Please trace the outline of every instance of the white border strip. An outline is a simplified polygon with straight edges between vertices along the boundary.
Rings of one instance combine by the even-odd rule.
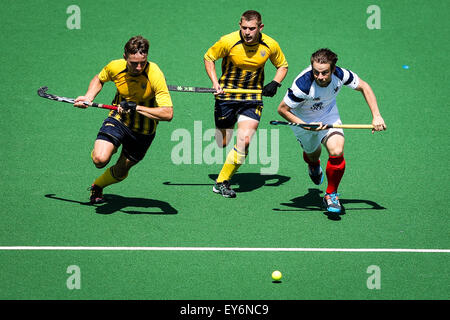
[[[131,247],[83,246],[0,246],[0,251],[10,250],[11,251],[24,251],[28,250],[43,251],[124,251],[240,251],[281,252],[381,252],[404,253],[450,253],[450,249],[416,249],[386,248],[250,248],[228,247]]]

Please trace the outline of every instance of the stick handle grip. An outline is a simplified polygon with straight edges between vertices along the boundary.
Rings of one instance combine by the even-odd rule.
[[[95,103],[92,103],[88,105],[92,107],[107,109],[112,110],[117,110],[117,106],[108,105]]]

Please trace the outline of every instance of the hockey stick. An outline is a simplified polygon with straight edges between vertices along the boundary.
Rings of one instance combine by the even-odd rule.
[[[44,86],[44,87],[39,88],[37,92],[40,97],[52,100],[73,104],[75,103],[74,99],[70,98],[62,97],[47,93],[48,87]],[[117,106],[108,105],[95,103],[93,102],[84,102],[85,105],[92,107],[107,109],[112,110],[117,110]]]
[[[359,124],[326,124],[327,128],[333,128],[352,129],[373,129],[373,125]],[[271,126],[272,125],[279,125],[296,126],[304,128],[309,128],[313,129],[319,127],[319,125],[315,124],[304,124],[281,121],[272,120],[274,121],[270,121]]]
[[[183,92],[200,93],[212,93],[216,92],[216,90],[212,88],[196,87],[182,86],[168,85],[168,90],[171,91]],[[226,88],[222,90],[226,93],[247,94],[258,94],[262,93],[262,90],[254,89],[226,89]]]

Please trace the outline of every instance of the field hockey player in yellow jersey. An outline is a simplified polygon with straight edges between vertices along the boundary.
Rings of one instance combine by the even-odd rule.
[[[118,148],[122,145],[122,151],[116,163],[105,170],[103,174],[96,179],[90,188],[90,202],[94,204],[104,202],[103,193],[103,188],[123,180],[127,177],[130,169],[136,164],[143,159],[155,136],[157,126],[159,121],[171,121],[173,114],[173,106],[163,73],[156,64],[147,60],[148,56],[149,41],[141,36],[134,36],[125,44],[123,59],[114,60],[109,63],[91,80],[86,94],[75,99],[74,107],[87,108],[83,101],[92,102],[101,90],[106,82],[113,81],[117,89],[113,104],[117,105],[119,109],[111,111],[100,129],[91,155],[93,162],[97,168],[104,168],[110,161],[113,154],[117,152]]]
[[[236,122],[238,127],[236,144],[227,157],[213,188],[214,192],[228,198],[236,197],[235,191],[230,188],[230,180],[234,174],[245,160],[251,139],[258,127],[263,106],[262,96],[273,97],[287,73],[288,64],[278,43],[262,32],[264,25],[262,24],[261,15],[256,11],[250,10],[243,13],[239,22],[240,30],[223,36],[213,46],[209,48],[204,57],[205,68],[215,90],[215,110],[216,142],[222,148],[226,147],[231,140]],[[264,87],[264,66],[268,59],[277,69],[273,80]],[[262,94],[224,93],[223,89],[251,89],[262,90]],[[215,68],[215,61],[222,59],[222,76],[218,80]]]

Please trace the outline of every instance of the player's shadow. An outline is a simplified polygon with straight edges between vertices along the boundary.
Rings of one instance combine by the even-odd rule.
[[[337,221],[341,220],[341,216],[345,214],[349,210],[385,210],[386,208],[371,200],[351,199],[339,198],[343,210],[339,213],[334,213],[326,211],[322,204],[323,202],[323,191],[315,188],[314,189],[310,188],[307,194],[291,199],[289,203],[283,203],[279,204],[296,209],[285,209],[273,208],[274,211],[290,212],[307,211],[322,211],[328,218],[328,219]],[[347,208],[345,207],[350,204],[360,204],[363,206]]]
[[[258,173],[238,173],[233,176],[231,181],[231,185],[234,190],[239,193],[245,192],[249,192],[255,190],[264,186],[279,186],[286,182],[290,180],[290,177],[285,176],[281,175],[262,175]],[[164,182],[163,184],[167,185],[188,186],[212,186],[217,178],[218,174],[209,174],[208,177],[212,180],[211,183],[194,184],[190,183],[180,183]],[[235,187],[236,184],[239,187]]]
[[[95,207],[96,213],[105,215],[112,214],[116,212],[120,212],[128,214],[140,214],[163,215],[171,215],[176,214],[179,212],[168,203],[163,201],[151,199],[127,197],[111,194],[105,194],[103,198],[107,201],[101,204],[95,205],[90,204],[90,202],[86,202],[58,197],[54,194],[46,194],[45,197],[48,198],[73,203],[77,203],[81,205],[91,206]],[[126,210],[126,208],[133,208],[133,210]]]
[[[292,178],[285,176],[276,174],[274,175],[262,175],[258,173],[237,173],[232,177],[231,182],[232,185],[238,185],[238,187],[232,187],[237,192],[250,192],[254,190],[258,189],[264,186],[271,186],[275,187],[284,184]],[[208,174],[209,177],[214,183],[218,176],[217,174]]]

